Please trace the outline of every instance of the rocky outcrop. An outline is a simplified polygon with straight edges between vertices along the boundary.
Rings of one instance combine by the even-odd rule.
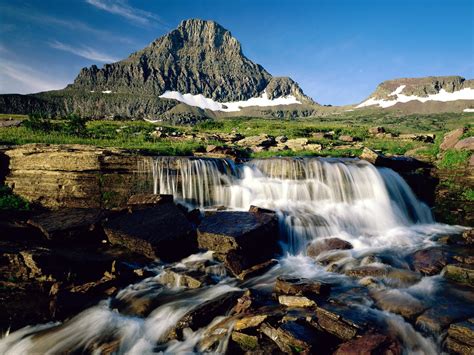
[[[129,196],[140,189],[140,182],[139,165],[145,158],[135,155],[123,150],[110,148],[110,149],[79,145],[61,145],[29,144],[12,148],[6,151],[5,155],[9,158],[9,173],[6,179],[6,184],[10,186],[15,193],[32,202],[51,208],[69,207],[76,208],[89,208],[112,207],[125,204]]]
[[[198,243],[200,248],[214,251],[218,259],[222,260],[228,269],[236,276],[243,278],[245,270],[269,260],[273,257],[278,250],[277,244],[278,239],[277,219],[275,213],[253,212],[218,212],[205,218],[198,227]]]
[[[104,225],[104,229],[109,241],[113,244],[122,246],[136,253],[141,254],[150,259],[161,259],[167,261],[177,260],[191,254],[196,248],[195,232],[193,227],[178,207],[171,202],[158,204],[150,207],[137,209],[132,209],[125,214],[121,214],[113,218],[109,218]]]
[[[474,88],[474,80],[466,80],[465,78],[458,76],[429,76],[431,77],[411,78],[404,78],[389,80],[382,82],[371,96],[372,97],[378,99],[390,99],[392,93],[398,88],[403,85],[405,86],[402,92],[404,95],[411,96],[426,97],[429,95],[437,94],[442,89],[449,93],[466,88]]]

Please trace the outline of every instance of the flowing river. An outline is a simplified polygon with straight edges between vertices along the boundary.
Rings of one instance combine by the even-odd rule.
[[[212,209],[247,210],[253,205],[276,211],[279,219],[282,252],[277,265],[263,275],[242,282],[221,273],[216,284],[191,290],[175,287],[169,288],[157,287],[157,281],[166,265],[152,264],[149,269],[156,275],[122,290],[112,299],[106,300],[61,324],[54,323],[30,326],[14,332],[0,340],[0,354],[12,354],[78,351],[94,349],[98,353],[105,350],[98,345],[118,341],[118,353],[141,354],[159,352],[170,353],[211,351],[219,353],[226,352],[230,331],[210,349],[204,345],[209,329],[225,319],[226,313],[196,330],[185,329],[181,340],[167,340],[167,334],[185,314],[207,301],[228,293],[247,288],[271,290],[278,275],[287,275],[329,282],[340,292],[360,288],[359,282],[339,272],[332,272],[306,255],[306,245],[317,238],[337,237],[354,245],[337,264],[340,270],[349,269],[355,265],[388,265],[401,269],[408,269],[406,257],[413,252],[436,244],[436,236],[448,233],[460,233],[464,228],[436,223],[428,206],[418,200],[404,180],[393,170],[375,167],[364,161],[349,159],[295,158],[291,159],[281,158],[254,160],[241,164],[222,159],[157,158],[143,165],[143,172],[148,174],[155,193],[172,194],[178,202],[201,210]],[[355,310],[365,314],[398,338],[406,353],[434,354],[440,352],[440,338],[423,335],[399,315],[378,309],[369,298],[360,297],[350,301]],[[435,303],[438,296],[445,291],[445,281],[441,275],[422,278],[410,283],[387,281],[383,286],[393,297]],[[134,302],[144,299],[155,298],[160,301],[151,313],[143,317],[125,314],[114,306],[119,302]],[[191,256],[176,265],[183,268],[191,262],[212,258],[211,252]]]

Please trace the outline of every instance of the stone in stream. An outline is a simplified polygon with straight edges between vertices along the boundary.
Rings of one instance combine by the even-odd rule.
[[[275,284],[274,291],[279,294],[302,296],[327,295],[330,292],[330,285],[326,283],[302,278],[278,277]]]
[[[234,306],[238,298],[244,293],[241,291],[231,291],[205,302],[188,312],[178,321],[176,325],[169,333],[167,337],[169,339],[181,339],[183,335],[183,330],[186,328],[191,328],[192,330],[196,330],[208,324],[216,317],[227,313]]]
[[[76,242],[88,242],[92,241],[99,242],[105,237],[99,222],[109,214],[99,209],[75,208],[66,208],[60,210],[44,212],[31,217],[26,223],[39,229],[47,239],[62,242],[73,240]]]
[[[233,331],[231,337],[232,341],[236,343],[239,347],[242,350],[247,352],[248,351],[253,351],[257,349],[259,345],[258,338],[257,336],[251,335],[236,331]]]
[[[368,276],[375,277],[382,277],[388,275],[388,269],[384,267],[374,266],[360,266],[349,270],[346,270],[345,273],[348,276],[359,278],[368,277]]]
[[[308,307],[312,307],[316,306],[316,303],[306,297],[302,296],[292,296],[280,295],[278,298],[280,304],[281,304],[288,307],[301,307],[303,308]]]
[[[243,317],[237,320],[234,326],[234,329],[238,331],[250,328],[254,328],[259,326],[264,321],[268,318],[268,314],[258,314],[256,315],[252,315]]]
[[[365,334],[360,337],[341,344],[333,354],[334,355],[365,354],[369,355],[371,354],[394,355],[402,354],[402,350],[399,343],[385,335],[376,333],[372,334]]]
[[[463,322],[451,324],[448,330],[448,334],[445,345],[448,350],[451,353],[466,355],[472,355],[474,352],[474,317]]]
[[[275,255],[278,250],[278,227],[276,215],[272,213],[232,212],[218,212],[204,218],[198,228],[198,244],[200,248],[214,251],[218,259],[224,261],[225,265],[234,275],[238,276],[247,269],[270,260]]]
[[[392,289],[388,290],[379,290],[371,292],[370,295],[375,301],[376,306],[382,310],[401,315],[404,318],[411,321],[415,320],[418,315],[425,311],[428,307],[427,305],[407,293],[402,292],[396,289]]]
[[[136,253],[141,254],[151,259],[161,259],[165,261],[171,261],[180,259],[190,254],[196,250],[195,232],[191,224],[177,206],[171,203],[166,203],[142,209],[133,210],[110,219],[104,223],[104,229],[109,241],[113,244],[123,246]]]
[[[327,351],[330,346],[324,337],[323,333],[312,327],[308,323],[293,321],[289,321],[276,328],[268,323],[263,323],[259,330],[277,344],[281,351],[285,353],[301,353],[308,354],[317,351],[322,353],[326,350]]]
[[[428,334],[435,335],[439,335],[453,323],[458,322],[470,317],[474,317],[474,307],[468,304],[456,302],[449,302],[449,300],[435,305],[417,317],[416,324],[417,328]]]
[[[462,237],[465,243],[469,245],[474,244],[474,229],[470,229],[466,231],[465,230],[462,234]]]
[[[474,287],[474,265],[466,264],[448,264],[444,269],[444,277],[455,282],[463,284]]]
[[[325,304],[327,305],[317,307],[315,316],[308,320],[308,321],[316,326],[321,328],[340,339],[346,341],[352,339],[357,335],[365,332],[369,329],[370,321],[367,314],[363,314],[357,310],[344,305],[334,304]]]
[[[308,245],[307,250],[307,255],[314,258],[318,257],[322,253],[335,250],[345,250],[353,248],[352,244],[348,242],[338,238],[328,238],[324,239],[318,239]]]
[[[412,256],[412,260],[413,267],[415,271],[420,272],[426,275],[435,275],[440,273],[443,268],[448,262],[448,258],[446,254],[442,249],[438,248],[430,248],[417,251]]]

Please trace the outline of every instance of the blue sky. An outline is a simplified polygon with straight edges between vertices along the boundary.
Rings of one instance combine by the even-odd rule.
[[[265,67],[272,75],[293,77],[306,93],[322,104],[346,104],[359,102],[370,94],[381,81],[393,78],[435,75],[458,75],[474,79],[474,0],[315,0],[311,1],[245,0],[183,0],[179,1],[147,0],[18,0],[14,1],[0,0],[0,93],[26,93],[61,88],[72,81],[82,67],[119,60],[140,49],[177,26],[181,20],[189,18],[213,19],[228,29],[241,42],[245,56]]]

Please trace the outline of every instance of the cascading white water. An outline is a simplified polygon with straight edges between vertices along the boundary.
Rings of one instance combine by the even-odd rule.
[[[215,205],[221,205],[232,209],[245,210],[253,205],[278,211],[283,225],[283,237],[287,240],[288,252],[295,253],[302,251],[307,242],[318,237],[338,236],[343,238],[380,236],[397,227],[405,227],[415,223],[424,224],[434,222],[429,208],[418,201],[406,183],[398,174],[388,169],[378,169],[365,161],[351,160],[311,158],[299,159],[269,159],[253,160],[245,164],[235,165],[230,161],[217,159],[193,159],[159,158],[152,163],[155,193],[172,194],[178,199],[203,208]]]
[[[362,256],[372,254],[380,255],[387,251],[394,262],[403,263],[403,257],[410,252],[431,243],[431,236],[444,232],[459,232],[458,228],[435,224],[430,209],[418,200],[403,179],[392,170],[376,168],[367,162],[355,160],[309,158],[299,159],[262,159],[236,165],[231,161],[218,159],[172,158],[160,157],[144,165],[145,172],[150,173],[154,193],[173,194],[177,201],[201,208],[213,208],[223,206],[228,209],[246,210],[252,205],[276,210],[280,220],[282,237],[288,250],[278,265],[265,274],[247,281],[239,286],[271,290],[277,276],[284,275],[334,282],[344,288],[358,287],[357,282],[342,274],[331,273],[304,255],[307,243],[315,239],[335,236],[350,242],[354,247],[346,258],[349,264]],[[148,353],[160,351],[167,353],[202,351],[198,344],[206,335],[206,331],[222,318],[216,318],[208,325],[195,331],[187,330],[183,340],[166,342],[163,338],[185,313],[209,300],[237,289],[235,279],[224,279],[216,285],[203,287],[188,295],[178,288],[169,290],[173,297],[161,304],[146,318],[128,316],[117,311],[106,301],[83,312],[61,325],[49,324],[23,328],[0,340],[0,353],[66,352],[99,349],[94,346],[118,339],[118,353]],[[430,338],[425,338],[400,316],[374,308],[370,300],[358,305],[362,313],[373,313],[400,339],[408,353],[432,354],[440,349]],[[159,297],[162,290],[156,288],[162,270],[157,268],[155,277],[146,279],[119,292],[115,299],[127,302],[145,297]],[[408,287],[402,286],[393,290],[409,298],[431,298],[440,288],[441,278],[430,277]],[[215,351],[224,353],[229,336],[223,338]],[[189,260],[212,257],[210,253],[191,256]],[[184,267],[185,260],[176,266]]]

